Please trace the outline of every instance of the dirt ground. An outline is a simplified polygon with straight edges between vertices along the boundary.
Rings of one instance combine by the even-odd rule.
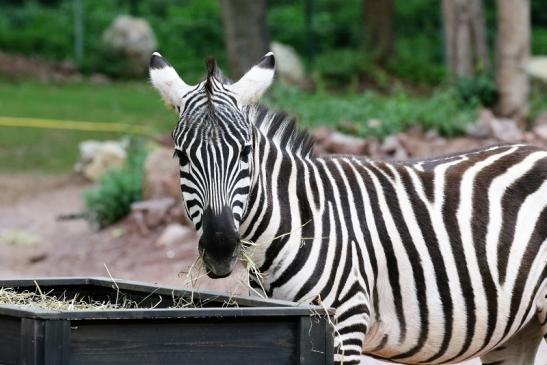
[[[189,227],[185,242],[172,246],[157,245],[156,241],[161,232],[153,231],[144,236],[137,234],[128,221],[101,231],[94,231],[84,219],[58,220],[59,216],[81,212],[81,196],[85,183],[76,177],[57,177],[22,175],[9,176],[0,174],[0,278],[68,276],[99,276],[138,280],[178,287],[188,286],[189,282],[185,275],[196,256],[196,236]],[[205,277],[198,281],[198,288],[242,293],[246,293],[241,281],[244,277],[243,271],[236,275],[223,280],[212,280]],[[538,357],[537,364],[545,365],[547,360],[547,346],[543,343],[541,353]],[[367,359],[366,364],[382,364],[378,361]],[[475,361],[465,363],[469,365],[481,363]]]
[[[49,276],[109,276],[109,272],[113,277],[134,280],[139,280],[174,286],[185,286],[186,282],[184,273],[195,260],[196,252],[195,235],[189,227],[186,241],[171,247],[159,246],[155,243],[161,231],[152,231],[144,236],[136,233],[129,222],[123,222],[102,231],[96,231],[83,219],[62,220],[58,217],[81,211],[81,192],[86,184],[76,177],[37,177],[29,175],[11,176],[0,176],[0,264],[0,277]],[[210,289],[227,289],[234,280],[210,280],[204,277],[200,282],[200,287]]]

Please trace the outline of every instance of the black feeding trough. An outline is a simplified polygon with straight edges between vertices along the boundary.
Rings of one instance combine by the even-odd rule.
[[[51,278],[31,280],[0,280],[0,288],[10,288],[11,293],[38,293],[68,300],[75,297],[93,302],[117,303],[123,301],[138,303],[138,308],[128,309],[51,310],[26,305],[0,304],[0,364],[64,365],[73,364],[196,364],[238,364],[308,364],[333,364],[333,336],[329,321],[332,311],[312,306],[299,306],[290,302],[228,295],[210,292],[182,290],[150,285],[143,283],[96,278]],[[180,309],[181,301],[190,305]],[[172,308],[175,303],[179,308]]]

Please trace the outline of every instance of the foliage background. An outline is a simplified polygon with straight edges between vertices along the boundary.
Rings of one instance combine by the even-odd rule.
[[[204,58],[213,54],[223,65],[225,61],[223,29],[218,0],[149,0],[145,1],[113,0],[81,0],[84,9],[85,57],[78,63],[82,70],[87,73],[102,72],[115,75],[119,70],[115,61],[101,49],[101,33],[120,13],[133,13],[148,20],[156,34],[161,51],[189,82],[193,82],[202,74]],[[268,22],[272,38],[291,45],[304,55],[311,70],[332,79],[341,78],[343,84],[347,84],[354,76],[365,73],[372,79],[381,79],[380,70],[375,70],[367,56],[360,51],[363,37],[362,0],[312,0],[311,31],[306,31],[304,1],[270,0],[268,4]],[[73,18],[73,0],[0,0],[0,49],[57,60],[74,59]],[[383,72],[406,82],[433,85],[446,80],[443,59],[442,22],[440,3],[421,0],[394,0],[396,39],[393,52]],[[532,54],[547,54],[547,14],[543,0],[532,0]],[[488,40],[492,49],[494,45],[496,8],[493,1],[484,1]]]

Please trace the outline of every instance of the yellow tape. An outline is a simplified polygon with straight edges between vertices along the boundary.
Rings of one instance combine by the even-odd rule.
[[[90,122],[82,121],[60,120],[14,117],[0,117],[0,126],[15,127],[40,128],[73,130],[101,132],[114,132],[121,133],[138,134],[147,136],[151,136],[155,135],[154,130],[146,126],[134,125],[119,123]]]

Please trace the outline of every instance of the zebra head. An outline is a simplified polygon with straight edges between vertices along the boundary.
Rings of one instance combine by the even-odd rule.
[[[275,60],[271,52],[267,54],[238,81],[232,84],[223,76],[213,60],[207,60],[207,76],[205,80],[193,86],[187,85],[179,76],[172,66],[157,52],[152,55],[150,63],[150,75],[152,83],[166,102],[177,111],[179,119],[178,123],[172,134],[175,145],[175,152],[179,159],[180,167],[181,187],[185,208],[197,231],[200,238],[198,247],[209,276],[213,278],[227,277],[232,271],[238,259],[240,248],[239,227],[246,209],[251,183],[252,169],[253,129],[244,112],[245,106],[256,102],[273,81]]]

